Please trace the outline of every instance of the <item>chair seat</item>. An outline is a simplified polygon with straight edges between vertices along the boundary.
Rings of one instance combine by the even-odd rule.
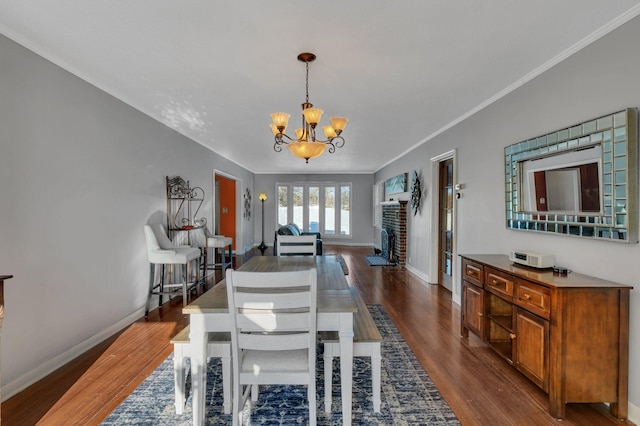
[[[164,250],[165,249],[149,251],[149,257],[148,255],[150,263],[163,264],[185,264],[200,257],[200,251],[198,248],[182,247],[173,247],[175,248]]]
[[[213,249],[213,263],[204,262],[203,267],[205,274],[207,270],[216,269],[226,270],[227,268],[232,267],[232,250],[233,238],[220,235],[216,235],[212,236],[208,236],[206,240],[206,246],[204,250]],[[220,261],[216,263],[216,259],[218,251],[220,252]]]
[[[257,369],[261,372],[290,372],[301,371],[308,372],[309,368],[308,361],[308,352],[305,348],[300,350],[282,351],[265,351],[245,350],[243,355],[242,370],[243,373],[251,373]]]
[[[221,248],[226,247],[232,245],[233,240],[231,237],[219,236],[215,236],[211,237],[207,237],[207,247]]]

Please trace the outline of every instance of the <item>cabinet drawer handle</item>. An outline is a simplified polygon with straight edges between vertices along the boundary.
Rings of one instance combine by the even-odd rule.
[[[493,281],[492,279],[492,284],[495,285],[499,284],[498,283],[498,281],[494,279]]]
[[[481,317],[483,316],[482,312],[478,312],[477,314],[480,318]]]
[[[509,336],[511,340],[517,339],[516,338],[516,334],[512,333],[511,332]]]
[[[523,296],[524,299],[526,300],[530,300],[531,298],[532,297],[528,294],[526,292]]]

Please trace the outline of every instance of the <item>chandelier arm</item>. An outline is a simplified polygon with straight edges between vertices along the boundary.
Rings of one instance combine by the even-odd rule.
[[[282,150],[282,145],[285,145],[289,143],[282,138],[285,137],[290,140],[293,140],[285,134],[281,133],[280,133],[274,136],[275,143],[274,141],[274,151],[277,152],[281,152]]]
[[[328,146],[327,152],[328,151],[330,153],[334,153],[336,149],[336,147],[331,140],[326,142],[325,142]]]
[[[274,136],[275,143],[274,146],[275,149],[275,145],[286,145],[293,142],[298,142],[298,139],[294,139],[283,133],[280,133]],[[281,147],[278,151],[279,152],[281,151]],[[286,138],[287,140],[283,139]]]
[[[339,136],[332,138],[331,141],[333,144],[335,141],[335,145],[337,148],[341,148],[344,146],[345,142],[344,138],[340,136]]]

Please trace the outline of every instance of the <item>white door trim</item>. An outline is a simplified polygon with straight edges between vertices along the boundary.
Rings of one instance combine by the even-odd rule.
[[[431,211],[438,214],[431,214],[431,224],[432,234],[430,252],[430,271],[432,271],[432,278],[437,283],[439,280],[439,266],[438,262],[439,246],[439,216],[440,218],[439,205],[440,194],[439,187],[439,163],[448,159],[453,159],[453,180],[454,188],[457,183],[457,149],[454,149],[431,158]],[[453,224],[452,222],[453,234],[452,269],[452,297],[454,302],[461,304],[460,289],[458,281],[458,272],[457,229],[457,201],[454,197],[453,212]]]
[[[230,174],[224,172],[217,169],[213,169],[212,182],[213,191],[212,196],[213,194],[212,223],[211,229],[214,231],[217,218],[216,213],[217,215],[215,203],[216,190],[215,179],[216,175],[229,179],[234,180],[236,183],[236,227],[235,243],[236,247],[235,249],[236,253],[244,253],[244,248],[242,236],[244,223],[243,218],[243,204],[242,179]]]

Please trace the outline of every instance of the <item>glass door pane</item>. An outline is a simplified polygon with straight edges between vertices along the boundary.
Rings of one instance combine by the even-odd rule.
[[[293,221],[300,229],[304,229],[304,186],[293,186]]]
[[[308,189],[309,192],[308,199],[309,230],[315,232],[319,232],[319,222],[320,200],[319,202],[320,194],[320,188],[317,186],[310,186]]]
[[[439,179],[439,205],[440,203],[439,213],[439,284],[451,290],[452,286],[453,263],[452,254],[454,249],[453,244],[454,240],[453,235],[453,205],[454,201],[453,178],[453,159],[448,159],[440,162]]]
[[[350,235],[350,186],[341,186],[340,211],[340,216],[339,220],[340,228],[340,233],[343,235]]]
[[[278,226],[282,226],[288,224],[288,186],[278,186],[278,205],[277,218]]]
[[[324,233],[331,235],[335,234],[335,187],[325,187],[325,193],[324,202],[325,206],[324,215]]]

